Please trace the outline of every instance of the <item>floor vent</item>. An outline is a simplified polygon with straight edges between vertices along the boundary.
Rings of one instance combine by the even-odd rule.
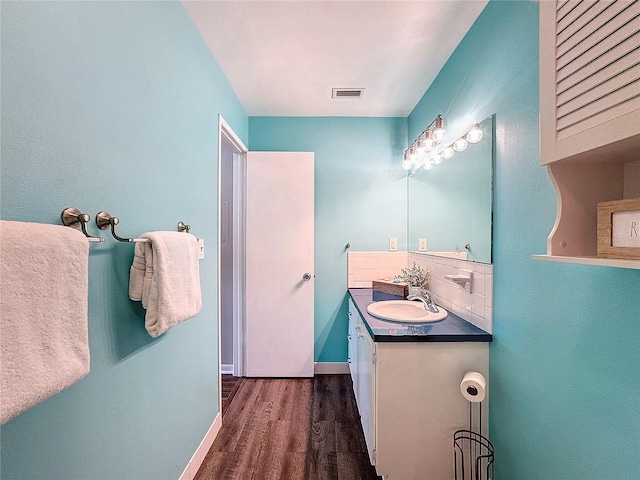
[[[364,93],[364,88],[333,88],[332,91],[332,99],[343,98],[354,98],[352,99],[362,98]]]

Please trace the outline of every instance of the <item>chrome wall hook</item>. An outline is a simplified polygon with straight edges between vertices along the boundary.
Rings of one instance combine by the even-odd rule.
[[[143,240],[147,241],[145,239],[127,238],[119,236],[116,231],[116,226],[119,222],[119,219],[110,215],[107,211],[100,211],[96,216],[95,222],[99,229],[104,230],[111,228],[111,232],[113,237],[117,240],[121,242],[134,242]]]
[[[184,223],[185,222],[180,221],[177,225],[178,232],[184,232],[189,233],[190,231],[191,226]]]
[[[104,237],[97,237],[90,235],[87,229],[87,224],[90,220],[90,215],[81,212],[77,208],[71,207],[67,207],[61,213],[61,220],[64,225],[73,228],[80,228],[82,232],[90,241],[95,243],[104,241]]]

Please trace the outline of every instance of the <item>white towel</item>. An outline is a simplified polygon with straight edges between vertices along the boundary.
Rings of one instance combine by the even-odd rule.
[[[199,271],[198,248],[197,240],[194,235],[178,232],[149,232],[140,237],[150,239],[149,243],[136,243],[133,261],[130,272],[129,296],[132,300],[140,301],[146,310],[145,319],[145,326],[151,337],[156,337],[177,324],[198,314],[202,307]]]
[[[88,339],[88,262],[89,242],[83,234],[71,228],[61,226],[0,220],[0,323],[1,343],[0,366],[0,419],[2,424],[81,379],[89,372],[90,361]]]

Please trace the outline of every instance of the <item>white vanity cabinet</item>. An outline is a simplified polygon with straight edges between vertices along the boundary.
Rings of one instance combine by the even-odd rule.
[[[635,268],[640,268],[640,261],[597,258],[597,203],[640,197],[640,20],[640,0],[614,2],[585,0],[540,1],[540,164],[546,165],[556,190],[558,202],[556,222],[547,240],[547,255],[533,258],[557,261]]]
[[[376,466],[377,473],[390,480],[441,479],[453,479],[453,435],[456,430],[469,428],[469,403],[460,393],[460,382],[467,371],[478,371],[488,378],[488,342],[379,341],[374,342],[360,313],[350,298],[349,303],[349,348],[350,364],[358,408],[372,465]],[[488,397],[482,404],[483,416],[482,433],[488,436]],[[474,407],[474,430],[479,431],[477,403]]]
[[[355,396],[371,463],[375,465],[376,446],[375,441],[375,402],[376,398],[375,391],[375,364],[376,346],[368,332],[364,323],[351,299],[349,299],[349,324],[348,345],[349,363]]]

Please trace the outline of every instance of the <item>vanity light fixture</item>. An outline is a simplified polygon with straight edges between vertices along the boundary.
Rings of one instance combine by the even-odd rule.
[[[430,170],[434,166],[440,165],[443,161],[452,158],[455,152],[462,152],[467,149],[468,145],[478,143],[482,139],[483,133],[479,124],[475,124],[463,135],[450,145],[440,149],[432,156],[428,154],[440,146],[442,141],[447,136],[444,119],[439,113],[434,120],[425,128],[404,153],[402,164],[403,169],[408,170],[417,169],[423,166],[426,170]]]
[[[419,167],[418,158],[435,149],[446,135],[446,130],[444,126],[444,120],[441,114],[438,114],[436,118],[426,127],[412,144],[405,152],[402,164],[406,170],[410,170],[417,162]],[[408,165],[410,160],[413,165]]]
[[[479,142],[482,138],[483,134],[482,130],[479,125],[480,124],[475,124],[469,131],[466,135],[466,140],[470,143],[474,144]]]

